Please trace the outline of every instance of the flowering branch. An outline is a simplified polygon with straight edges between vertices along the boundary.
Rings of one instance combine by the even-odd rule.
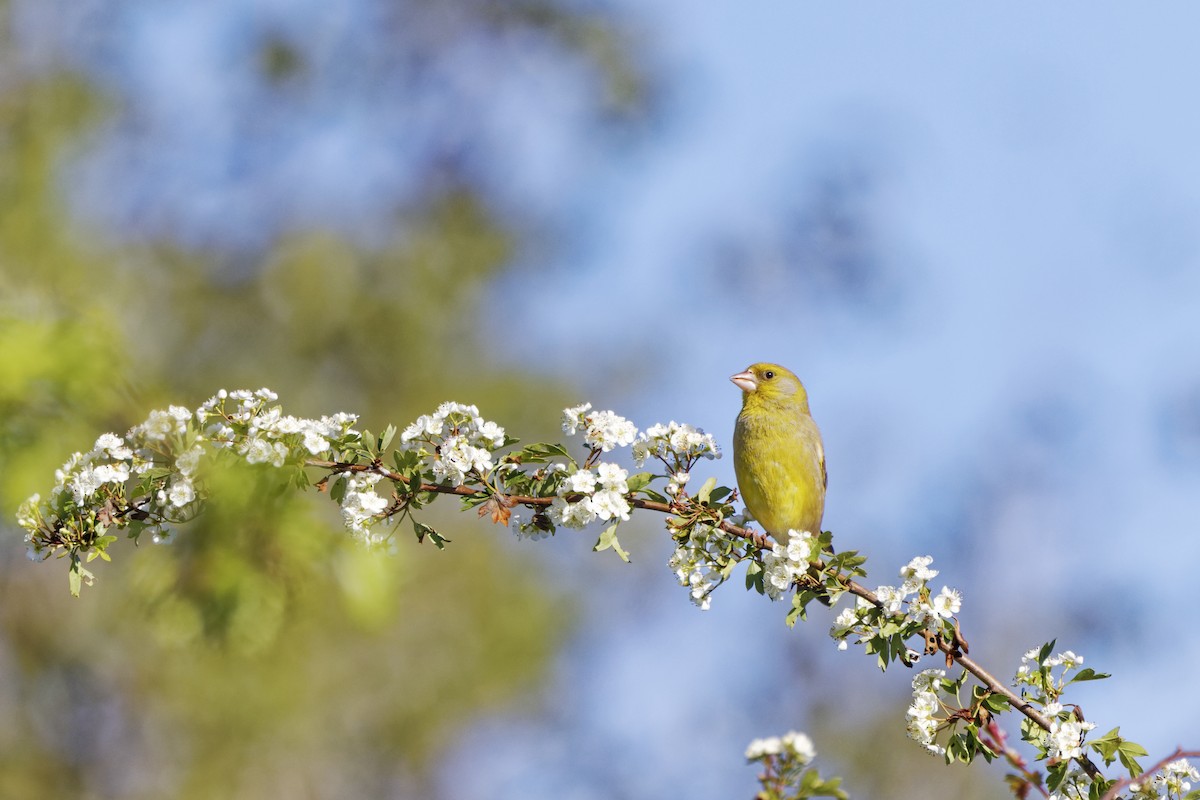
[[[840,650],[857,643],[885,669],[897,660],[910,668],[923,656],[941,653],[947,669],[962,668],[956,677],[939,668],[924,669],[913,678],[913,701],[906,713],[908,736],[948,762],[1003,756],[1016,771],[1007,778],[1019,798],[1035,789],[1047,798],[1112,796],[1129,786],[1137,797],[1184,797],[1196,775],[1180,751],[1151,769],[1163,773],[1147,782],[1137,761],[1146,751],[1113,731],[1087,740],[1094,724],[1061,698],[1070,684],[1104,678],[1070,650],[1055,654],[1053,641],[1026,654],[1012,684],[1008,686],[972,659],[958,623],[962,593],[943,585],[935,594],[930,582],[938,575],[929,556],[915,557],[899,571],[900,585],[864,586],[866,558],[851,550],[835,552],[829,532],[789,531],[785,545],[749,528],[733,505],[738,493],[710,478],[690,493],[691,471],[700,461],[721,456],[715,440],[698,428],[674,422],[640,430],[612,411],[596,411],[588,404],[564,410],[563,432],[584,439],[581,459],[560,444],[540,443],[519,447],[500,425],[480,417],[477,407],[448,402],[399,431],[399,448],[388,451],[398,432],[392,425],[378,436],[356,429],[357,417],[346,413],[307,420],[284,414],[273,392],[219,392],[193,412],[177,406],[155,412],[125,435],[103,434],[88,453],[75,453],[58,472],[48,499],[33,495],[17,512],[32,558],[67,557],[72,594],[94,579],[86,564],[107,554],[117,531],[163,543],[198,512],[207,498],[206,473],[223,463],[243,462],[264,470],[286,469],[299,489],[313,484],[309,469],[325,472],[314,485],[337,502],[349,532],[370,546],[390,542],[399,523],[409,521],[417,538],[443,548],[448,540],[413,515],[440,495],[450,495],[525,539],[543,539],[561,528],[582,529],[597,521],[606,523],[593,548],[629,560],[616,533],[635,508],[664,514],[675,549],[668,563],[697,606],[708,609],[715,591],[744,563],[746,586],[774,600],[789,598],[788,626],[805,617],[812,600],[831,606],[849,594],[855,603],[840,610],[830,631]],[[836,779],[825,781],[809,768],[811,744],[801,733],[754,743],[746,757],[764,763],[761,798],[844,797]],[[1045,764],[1044,778],[1009,746],[996,718],[1011,708],[1024,716],[1020,734]],[[605,457],[618,447],[631,447],[634,465],[651,469],[633,474]],[[1110,765],[1119,759],[1130,778],[1107,779],[1088,753]]]
[[[762,790],[755,796],[755,800],[796,800],[820,796],[847,800],[848,794],[840,788],[841,778],[822,779],[817,771],[807,767],[815,759],[816,753],[810,738],[805,734],[792,731],[780,737],[773,737],[752,740],[745,753],[748,763],[761,763],[763,770],[758,777]]]
[[[1200,780],[1200,772],[1187,762],[1186,758],[1200,758],[1200,751],[1185,751],[1181,748],[1176,748],[1175,752],[1165,757],[1142,773],[1141,780],[1130,777],[1116,780],[1100,800],[1116,800],[1121,790],[1127,787],[1132,789],[1135,797],[1154,798],[1163,796],[1182,797],[1192,800],[1200,795],[1200,791],[1190,791],[1191,787],[1189,780]],[[1148,782],[1143,777],[1147,775],[1152,776]]]

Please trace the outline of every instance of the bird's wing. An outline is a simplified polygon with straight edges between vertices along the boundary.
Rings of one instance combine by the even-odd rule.
[[[821,470],[823,488],[827,488],[828,479],[823,444],[818,438],[817,444],[818,458]]]

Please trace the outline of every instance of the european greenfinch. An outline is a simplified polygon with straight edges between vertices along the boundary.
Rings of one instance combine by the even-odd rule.
[[[742,408],[737,418],[733,442],[733,458],[738,487],[747,510],[775,539],[786,545],[789,531],[806,531],[820,535],[827,481],[823,445],[819,429],[810,414],[807,392],[796,375],[784,367],[770,363],[756,363],[729,379],[743,391]]]

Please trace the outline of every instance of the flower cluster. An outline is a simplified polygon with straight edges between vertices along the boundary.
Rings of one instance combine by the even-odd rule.
[[[357,423],[357,415],[342,413],[311,420],[284,414],[280,406],[274,404],[278,397],[273,391],[264,388],[254,392],[243,390],[229,392],[222,390],[201,405],[195,413],[196,420],[203,428],[200,438],[208,441],[214,448],[231,447],[249,463],[265,463],[278,467],[305,457],[327,455],[346,439],[356,436],[353,426]]]
[[[563,431],[569,435],[575,435],[579,430],[583,430],[585,442],[590,446],[603,452],[609,452],[619,446],[624,447],[633,443],[638,434],[637,428],[628,420],[610,411],[593,411],[590,402],[563,410]]]
[[[633,455],[636,465],[641,467],[647,459],[652,457],[663,463],[673,477],[672,481],[678,488],[687,482],[688,472],[694,464],[702,458],[712,460],[721,457],[721,451],[713,436],[689,424],[672,421],[667,424],[655,424],[639,435],[633,446]]]
[[[1108,676],[1089,669],[1083,671],[1084,658],[1067,649],[1051,656],[1054,642],[1032,650],[1025,653],[1014,677],[1013,685],[1021,689],[1022,695],[1043,706],[1044,713],[1051,717],[1061,714],[1062,708],[1058,701],[1069,684],[1078,680],[1091,680]],[[1070,736],[1069,730],[1064,736]]]
[[[1013,685],[1029,685],[1048,692],[1056,698],[1067,683],[1068,673],[1083,666],[1084,658],[1069,650],[1050,656],[1044,649],[1030,649],[1023,655],[1021,665],[1018,667]],[[1050,674],[1051,669],[1062,667],[1062,670],[1056,682]]]
[[[838,800],[848,800],[848,794],[840,788],[841,778],[822,779],[815,768],[807,766],[815,760],[816,753],[811,739],[805,734],[792,731],[784,735],[754,739],[749,745],[745,753],[748,762],[761,764],[763,770],[758,777],[762,789],[754,797],[759,798],[802,800],[815,797],[829,797]]]
[[[362,473],[345,475],[346,483],[340,506],[343,520],[347,528],[357,537],[369,544],[380,544],[386,537],[373,531],[373,526],[381,520],[380,516],[388,506],[388,500],[376,492],[374,487],[383,477],[378,473]]]
[[[1147,780],[1145,775],[1138,781],[1129,786],[1135,797],[1141,800],[1150,800],[1154,798],[1178,798],[1190,792],[1192,788],[1192,781],[1200,780],[1200,771],[1190,765],[1186,758],[1180,758],[1165,765],[1162,770]]]
[[[628,472],[615,464],[602,462],[591,468],[581,468],[566,476],[548,512],[548,516],[554,525],[570,528],[582,528],[596,520],[630,519],[631,507],[625,495],[629,490],[627,482]]]
[[[432,457],[432,468],[435,479],[439,482],[457,486],[466,483],[471,475],[483,479],[494,468],[493,451],[509,443],[504,429],[497,424],[480,417],[477,406],[445,401],[433,414],[421,416],[401,433],[401,448]]]
[[[812,762],[816,755],[814,746],[810,738],[806,734],[794,731],[790,731],[782,736],[775,736],[764,738],[757,738],[750,742],[744,755],[748,761],[757,761],[776,756],[787,755],[795,759],[801,764],[806,765]]]
[[[690,531],[686,540],[678,544],[668,561],[668,565],[675,574],[680,585],[688,588],[692,602],[702,610],[710,609],[712,593],[725,579],[721,569],[719,549],[723,538],[720,531],[710,526],[697,526]]]
[[[936,743],[935,737],[944,720],[938,716],[942,709],[942,703],[937,692],[943,687],[946,675],[943,669],[925,669],[917,674],[912,681],[913,699],[906,713],[906,732],[909,737],[920,744],[931,754],[940,755],[945,754],[945,748]]]
[[[720,457],[714,438],[693,426],[673,422],[668,425],[657,424],[642,434],[631,421],[611,411],[594,409],[589,403],[563,409],[562,428],[566,434],[582,436],[590,453],[580,466],[565,449],[556,445],[532,445],[503,458],[502,466],[515,470],[505,474],[504,484],[511,495],[513,487],[542,496],[555,496],[549,508],[531,514],[514,511],[507,519],[518,538],[540,539],[552,534],[557,527],[582,528],[597,520],[617,523],[630,519],[632,495],[644,491],[650,499],[660,502],[665,498],[647,487],[655,477],[646,472],[633,476],[616,464],[599,461],[600,455],[633,444],[635,461],[639,466],[652,455],[668,466],[666,495],[679,496],[691,477],[689,470],[699,459]],[[672,559],[672,569],[682,570],[698,604],[708,605],[703,599],[716,583],[705,579],[703,544],[685,545]],[[530,474],[515,471],[521,464],[550,461],[547,467]],[[420,423],[406,430],[404,438],[411,439],[421,434]],[[609,530],[597,545],[601,550],[610,547]]]
[[[769,597],[773,600],[779,599],[799,577],[807,572],[811,563],[819,554],[819,545],[812,532],[788,531],[788,542],[786,546],[777,542],[773,544],[772,550],[763,555],[764,577],[764,587]]]
[[[358,438],[355,415],[339,414],[315,420],[283,415],[271,390],[219,392],[194,411],[175,405],[153,411],[124,435],[104,433],[87,453],[75,453],[57,472],[49,498],[33,495],[20,508],[17,521],[25,529],[30,558],[41,559],[65,550],[72,556],[72,590],[77,592],[80,580],[91,576],[81,565],[82,557],[101,554],[112,539],[109,530],[128,528],[134,539],[145,533],[158,543],[170,539],[171,524],[190,518],[205,495],[199,479],[204,460],[222,452],[232,452],[248,463],[277,466],[302,463],[309,456],[326,454]]]
[[[1065,720],[1053,719],[1045,740],[1048,758],[1066,759],[1080,758],[1084,752],[1084,735],[1095,727],[1095,723],[1081,721],[1072,717]]]
[[[899,586],[884,585],[877,587],[874,593],[881,605],[883,615],[877,614],[875,605],[860,597],[855,607],[843,609],[835,621],[830,633],[839,643],[839,649],[846,649],[849,637],[856,634],[860,643],[882,634],[883,625],[898,622],[913,629],[914,633],[930,624],[949,620],[961,611],[962,595],[957,590],[944,586],[937,595],[932,595],[927,583],[939,574],[937,570],[931,569],[932,556],[920,556],[913,559],[898,572],[903,581]]]

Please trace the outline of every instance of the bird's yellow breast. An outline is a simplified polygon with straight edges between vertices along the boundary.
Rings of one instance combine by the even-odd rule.
[[[782,540],[788,530],[820,532],[825,500],[825,476],[823,451],[819,430],[809,414],[747,401],[738,417],[734,437],[734,463],[738,486],[747,509],[766,530]]]

